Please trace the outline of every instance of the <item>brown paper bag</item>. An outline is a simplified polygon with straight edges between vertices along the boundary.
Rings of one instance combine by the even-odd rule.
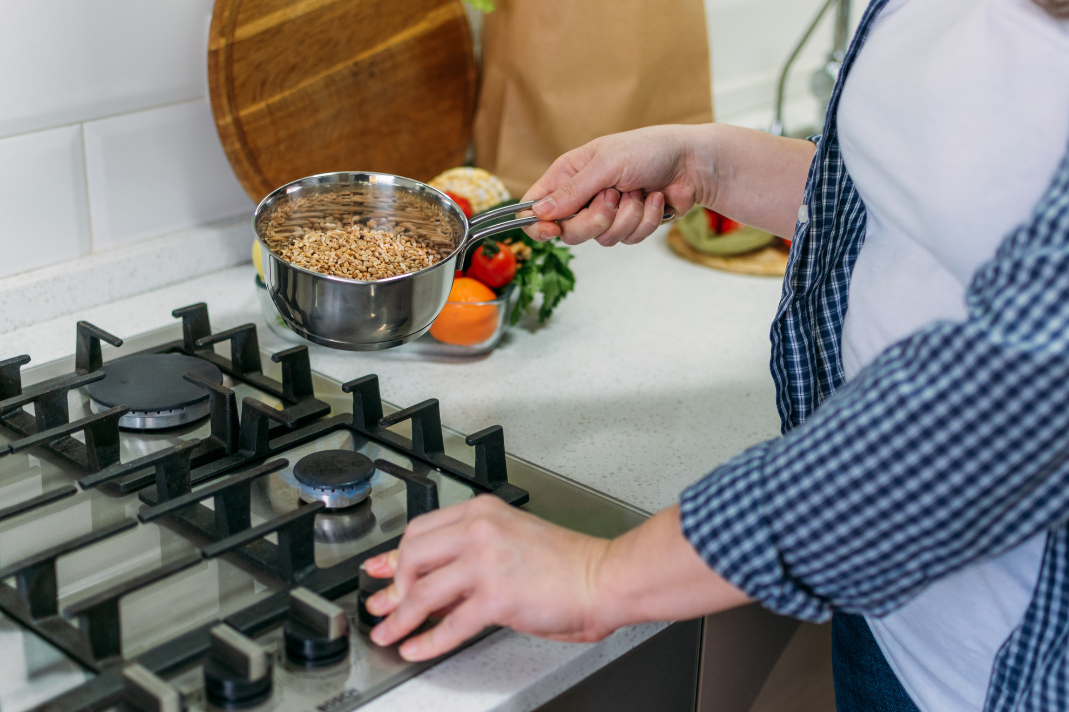
[[[702,123],[712,121],[709,53],[703,0],[497,0],[497,10],[485,16],[483,28],[483,78],[474,126],[475,164],[499,175],[516,198],[522,195],[561,154],[599,136],[650,125],[669,123]]]

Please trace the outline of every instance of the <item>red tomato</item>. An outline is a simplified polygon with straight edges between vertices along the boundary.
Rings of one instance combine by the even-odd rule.
[[[473,214],[473,210],[470,201],[463,197],[454,193],[446,191],[445,194],[459,206],[466,217],[470,219]]]
[[[467,276],[472,277],[489,287],[494,288],[505,286],[514,278],[517,268],[515,255],[507,246],[501,243],[496,243],[497,251],[492,255],[488,255],[485,247],[480,246],[473,255],[471,265],[467,272]]]

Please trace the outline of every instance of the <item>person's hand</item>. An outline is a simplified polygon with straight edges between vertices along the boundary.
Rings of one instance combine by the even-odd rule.
[[[602,137],[559,157],[542,177],[524,194],[523,201],[540,199],[532,210],[541,221],[524,229],[535,240],[548,240],[559,236],[563,243],[574,245],[592,239],[605,246],[638,243],[650,235],[661,223],[666,202],[681,216],[697,204],[712,205],[716,191],[715,172],[708,127],[694,126],[656,126]],[[551,222],[574,214],[574,218],[558,223]]]
[[[669,507],[612,541],[579,534],[546,522],[487,494],[419,517],[408,524],[399,549],[369,559],[363,564],[370,575],[380,578],[394,577],[394,583],[366,600],[369,614],[387,617],[370,632],[374,643],[389,646],[405,638],[430,618],[442,618],[434,627],[404,641],[398,652],[407,660],[426,660],[445,653],[493,624],[555,640],[581,642],[600,640],[621,626],[644,621],[688,619],[748,602],[747,596],[709,568],[682,534],[679,506]]]
[[[506,504],[489,494],[465,502],[420,516],[409,523],[398,550],[369,559],[364,566],[370,575],[380,578],[394,577],[393,584],[369,598],[366,604],[370,614],[388,617],[371,631],[372,640],[379,645],[390,645],[410,634],[430,617],[445,615],[436,626],[402,643],[400,653],[406,660],[426,660],[447,652],[493,624],[548,638],[567,641],[592,641],[601,639],[615,629],[601,620],[595,607],[597,570],[610,542],[569,531]]]

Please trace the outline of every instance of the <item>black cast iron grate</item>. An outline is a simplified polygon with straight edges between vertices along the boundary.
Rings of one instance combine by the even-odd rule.
[[[414,472],[379,459],[377,468],[407,483],[407,519],[438,507],[437,485],[418,470],[436,470],[516,506],[528,502],[528,492],[508,482],[503,431],[498,425],[468,436],[465,442],[476,449],[474,468],[445,454],[438,400],[431,399],[384,417],[377,376],[368,375],[341,386],[353,399],[352,413],[329,416],[330,406],[314,397],[308,347],[299,346],[274,354],[271,359],[282,366],[282,382],[264,376],[255,325],[249,324],[212,335],[206,304],[200,303],[171,312],[183,322],[183,339],[140,353],[182,353],[206,360],[239,382],[250,384],[282,401],[282,411],[253,398],[243,398],[239,415],[234,390],[192,373],[185,378],[209,391],[211,436],[193,439],[123,464],[119,459],[120,419],[129,409],[119,406],[70,422],[67,393],[103,378],[100,340],[119,347],[122,340],[84,321],[77,325],[76,373],[23,389],[20,370],[31,359],[23,355],[0,362],[0,424],[24,437],[0,448],[0,456],[41,446],[87,473],[77,481],[82,490],[105,485],[120,494],[136,491],[147,506],[136,517],[144,523],[165,517],[211,542],[203,548],[171,559],[159,567],[59,611],[56,559],[138,526],[133,517],[94,531],[1,569],[0,581],[14,579],[15,587],[0,582],[0,609],[98,676],[36,708],[40,710],[89,711],[116,704],[123,696],[120,600],[125,596],[206,560],[232,553],[293,586],[300,585],[331,600],[357,589],[362,561],[398,545],[399,535],[329,568],[317,568],[314,558],[314,520],[323,503],[312,503],[260,525],[251,527],[251,484],[289,464],[285,459],[266,460],[299,444],[345,429],[401,452],[418,464]],[[156,675],[166,675],[202,658],[209,650],[209,630],[221,621],[215,620],[136,657],[135,661]],[[289,610],[288,588],[223,619],[239,632],[252,637],[281,623]],[[67,485],[0,510],[0,521],[77,494],[78,487]],[[407,439],[387,428],[410,419],[413,437]],[[216,355],[214,344],[230,342],[230,359]],[[413,675],[435,661],[413,667]],[[275,533],[277,545],[263,538]],[[212,498],[214,509],[201,503]]]

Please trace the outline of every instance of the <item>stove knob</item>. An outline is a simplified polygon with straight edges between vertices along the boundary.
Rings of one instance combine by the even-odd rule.
[[[291,662],[308,667],[317,667],[333,664],[347,657],[349,650],[349,629],[348,618],[343,608],[303,587],[298,587],[290,591],[289,608],[289,618],[284,628],[286,656]]]
[[[211,644],[209,656],[204,666],[205,690],[209,701],[216,706],[229,710],[252,706],[264,700],[270,695],[272,687],[272,664],[267,652],[256,643],[224,623],[210,630]]]
[[[371,577],[361,565],[359,576],[358,603],[358,626],[361,633],[368,634],[372,628],[385,618],[368,613],[365,605],[368,598],[376,592],[385,588],[392,583],[392,579],[386,579]]]
[[[184,708],[182,697],[176,689],[146,668],[139,664],[132,664],[123,671],[124,697],[128,705],[139,712],[181,712]]]

